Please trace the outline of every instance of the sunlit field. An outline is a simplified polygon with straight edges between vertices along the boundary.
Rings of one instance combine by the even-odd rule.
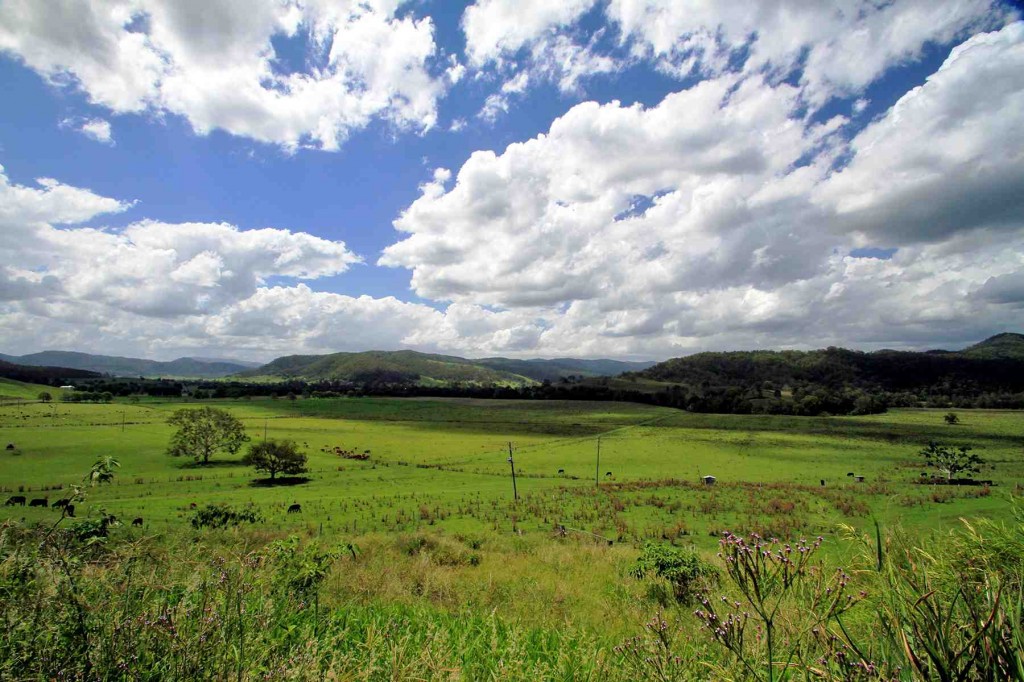
[[[327,533],[410,531],[426,527],[544,534],[560,523],[629,543],[646,538],[689,536],[694,543],[714,543],[708,534],[723,529],[768,529],[776,534],[829,533],[840,522],[862,527],[870,517],[921,527],[941,527],[966,514],[999,516],[1024,471],[1024,419],[1015,412],[963,412],[961,425],[946,426],[939,411],[905,410],[867,417],[811,418],[691,414],[664,408],[608,403],[345,398],[321,400],[260,400],[216,403],[244,421],[250,439],[293,439],[309,455],[309,481],[298,485],[265,487],[253,484],[260,476],[231,457],[218,457],[207,467],[165,454],[172,428],[164,422],[174,410],[192,406],[178,402],[96,405],[53,403],[8,404],[0,408],[0,442],[16,446],[2,452],[2,490],[56,499],[100,456],[112,455],[121,462],[114,485],[94,491],[80,514],[101,508],[120,516],[144,518],[147,529],[163,531],[186,523],[191,503],[253,504],[263,513],[270,528],[309,527]],[[929,440],[971,445],[994,467],[978,477],[994,481],[994,487],[937,488],[919,484],[924,463],[917,453]],[[50,509],[4,507],[4,515],[42,521],[54,514]],[[519,503],[514,502],[508,447],[512,443]],[[334,449],[370,453],[365,462],[339,457]],[[292,502],[303,505],[302,515],[284,513]],[[700,476],[716,476],[715,486],[701,485]]]

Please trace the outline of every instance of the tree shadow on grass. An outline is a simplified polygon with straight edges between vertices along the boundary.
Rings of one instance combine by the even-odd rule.
[[[267,478],[254,480],[249,484],[253,487],[282,487],[298,485],[307,483],[312,479],[304,476],[295,476],[291,477],[280,477],[273,479]]]
[[[192,460],[187,460],[177,465],[177,468],[185,470],[192,470],[196,471],[211,470],[223,468],[245,466],[240,460],[212,460],[206,464],[196,462]]]

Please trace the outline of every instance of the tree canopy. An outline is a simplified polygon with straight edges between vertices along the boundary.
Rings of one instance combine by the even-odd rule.
[[[248,439],[242,423],[226,410],[206,406],[199,409],[179,409],[168,419],[168,423],[177,428],[170,441],[168,452],[171,456],[180,456],[191,457],[199,464],[207,464],[212,456],[219,452],[235,455]]]
[[[954,446],[944,445],[931,441],[925,448],[920,451],[920,455],[924,458],[927,466],[935,469],[944,474],[948,481],[963,473],[970,475],[978,473],[986,462],[979,456],[971,452],[973,448],[968,445]]]
[[[252,444],[243,460],[245,464],[252,466],[258,471],[268,473],[273,481],[278,473],[294,475],[306,472],[306,455],[299,451],[295,443],[289,440],[278,441],[274,440],[268,440],[263,442]]]

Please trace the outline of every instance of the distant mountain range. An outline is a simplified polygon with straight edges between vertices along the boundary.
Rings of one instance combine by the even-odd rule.
[[[266,365],[238,373],[238,378],[264,378],[343,381],[358,383],[414,383],[424,385],[436,385],[456,383],[522,385],[556,380],[570,376],[590,377],[616,375],[626,371],[635,371],[651,366],[652,362],[627,362],[612,360],[546,359],[524,360],[500,358],[472,359],[405,350],[389,351],[344,352],[325,355],[298,355],[279,358]]]
[[[234,374],[250,368],[255,364],[229,360],[205,360],[185,357],[165,362],[145,359],[98,355],[66,351],[44,351],[21,356],[0,355],[0,360],[23,366],[66,368],[119,376],[218,378]]]
[[[27,380],[51,378],[82,378],[90,372],[123,377],[171,377],[205,379],[336,381],[357,383],[412,384],[431,386],[457,384],[522,386],[574,377],[583,380],[625,374],[626,378],[650,380],[658,385],[677,384],[693,387],[716,388],[760,386],[766,382],[776,386],[813,385],[891,391],[912,391],[941,385],[978,392],[991,391],[1024,391],[1024,334],[1002,333],[959,351],[940,350],[917,352],[886,350],[863,352],[838,348],[810,351],[749,351],[700,353],[659,363],[593,359],[513,359],[496,357],[475,359],[405,350],[389,351],[344,352],[322,355],[297,355],[281,357],[263,365],[243,361],[186,357],[167,362],[62,351],[47,351],[21,356],[0,356],[2,376],[20,372]]]
[[[940,389],[945,393],[977,393],[995,391],[1024,392],[1024,334],[1002,333],[959,351],[931,351],[919,352],[884,350],[865,352],[837,348],[809,351],[763,351],[709,352],[668,360],[634,374],[638,378],[702,388],[740,388],[759,387],[767,382],[778,388],[796,385],[811,385],[832,388],[858,388],[896,392]]]

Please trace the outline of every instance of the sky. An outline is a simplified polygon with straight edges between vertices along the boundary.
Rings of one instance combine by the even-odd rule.
[[[0,353],[19,354],[55,349],[167,359],[186,355],[264,360],[287,354],[405,348],[473,357],[599,357],[659,360],[706,350],[853,348],[959,348],[1001,331],[1024,331],[1024,23],[1019,5],[1000,0],[761,0],[475,0],[0,0]]]

